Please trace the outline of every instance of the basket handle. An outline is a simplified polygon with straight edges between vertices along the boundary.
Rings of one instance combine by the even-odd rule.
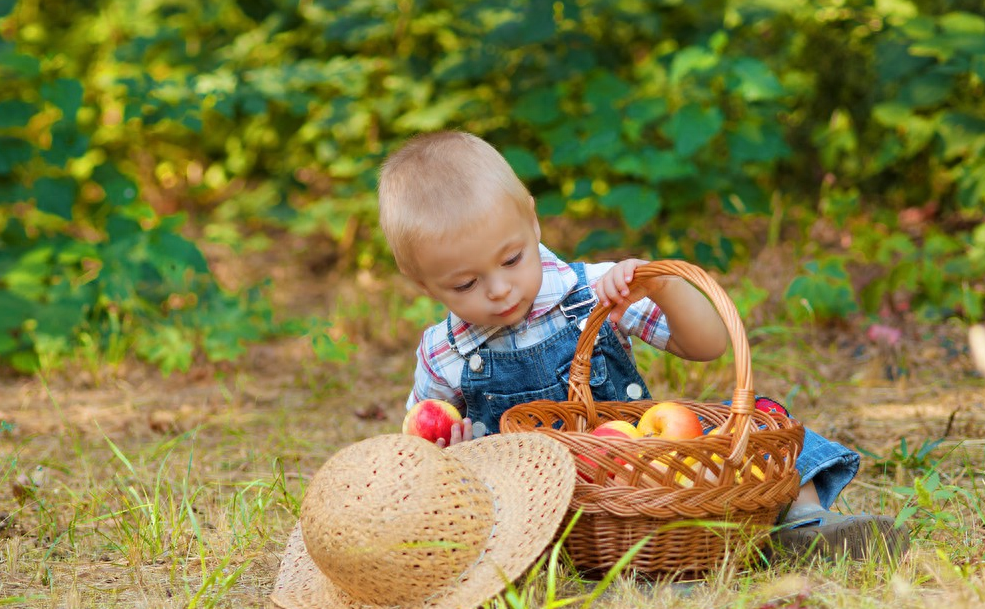
[[[731,453],[728,460],[735,467],[740,466],[753,425],[752,415],[755,409],[755,395],[752,384],[750,349],[744,327],[734,304],[720,285],[698,266],[679,260],[661,260],[650,262],[635,269],[633,279],[628,286],[631,290],[649,279],[660,276],[678,276],[688,281],[708,297],[725,323],[730,337],[735,359],[736,383],[728,418],[722,429],[732,434]],[[599,423],[589,383],[591,359],[595,339],[613,306],[596,306],[590,314],[577,344],[570,371],[568,400],[584,404],[586,408],[588,425],[593,428]]]

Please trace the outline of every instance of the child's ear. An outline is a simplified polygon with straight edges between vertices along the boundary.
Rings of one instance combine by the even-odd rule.
[[[431,292],[421,280],[409,276],[414,284],[420,288],[429,298],[435,299],[434,295]]]
[[[398,271],[406,278],[410,280],[424,292],[424,293],[433,298],[433,296],[422,281],[413,273],[398,261],[397,263]]]
[[[535,200],[531,195],[529,198],[529,203],[531,208],[531,212],[533,224],[534,233],[537,241],[540,242],[541,238],[541,230],[539,224],[539,220],[536,213],[536,207]]]

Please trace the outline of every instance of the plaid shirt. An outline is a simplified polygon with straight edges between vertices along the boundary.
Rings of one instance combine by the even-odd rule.
[[[569,322],[558,306],[577,284],[577,275],[573,269],[544,246],[539,245],[543,275],[542,285],[526,320],[512,326],[479,326],[470,324],[451,314],[452,329],[455,339],[454,348],[448,341],[446,320],[426,329],[418,349],[414,385],[407,402],[408,409],[421,399],[440,399],[450,402],[464,411],[465,406],[460,384],[462,369],[469,353],[485,344],[489,349],[501,351],[523,348],[539,343],[563,328]],[[617,336],[632,359],[632,346],[629,336],[634,336],[659,349],[664,349],[670,336],[665,318],[658,306],[647,297],[630,306],[615,328]],[[585,264],[586,279],[593,286],[598,279],[616,263]]]

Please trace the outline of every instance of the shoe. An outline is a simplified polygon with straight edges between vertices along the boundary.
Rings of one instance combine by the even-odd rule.
[[[832,558],[845,555],[854,560],[897,558],[906,552],[910,542],[909,533],[906,527],[896,527],[892,517],[876,515],[847,515],[829,511],[818,505],[792,506],[783,519],[781,529],[770,535],[773,552],[805,558],[819,557]]]

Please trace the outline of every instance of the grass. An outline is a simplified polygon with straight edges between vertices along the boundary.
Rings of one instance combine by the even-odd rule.
[[[201,368],[166,378],[124,360],[112,375],[94,374],[87,365],[46,378],[0,380],[0,606],[31,608],[160,607],[266,607],[287,534],[295,523],[307,481],[327,457],[344,445],[378,434],[398,432],[411,368],[405,336],[387,330],[392,351],[359,349],[346,364],[315,363],[307,346],[290,340],[261,347],[236,368]],[[684,584],[644,578],[616,568],[600,580],[583,579],[555,544],[526,575],[487,604],[498,609],[549,607],[801,608],[918,607],[980,607],[985,605],[985,442],[981,378],[962,376],[962,362],[933,357],[909,363],[924,375],[890,383],[879,377],[883,363],[851,359],[812,333],[773,328],[751,334],[757,391],[782,399],[809,425],[842,442],[866,450],[860,475],[840,498],[838,508],[899,515],[913,529],[913,551],[899,563],[822,562],[803,564],[782,561],[752,569],[732,564],[699,582]],[[641,351],[640,364],[656,396],[685,396],[708,401],[728,396],[734,372],[730,356],[709,364],[686,363]]]

